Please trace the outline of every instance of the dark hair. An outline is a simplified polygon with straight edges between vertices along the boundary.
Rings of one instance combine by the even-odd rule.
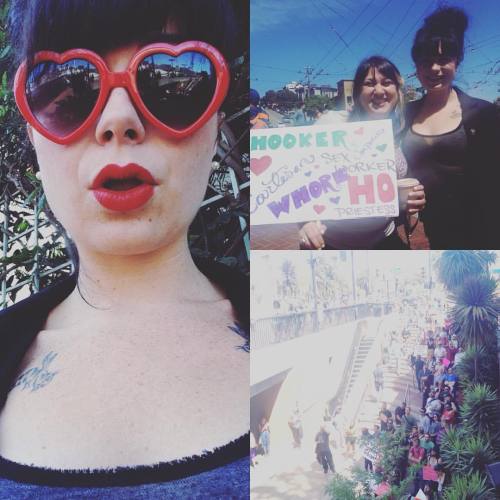
[[[424,26],[417,31],[412,48],[411,53],[413,61],[417,64],[423,60],[439,56],[450,57],[456,59],[458,64],[463,60],[464,52],[464,37],[468,24],[468,16],[462,9],[454,7],[444,7],[436,10],[424,20]]]
[[[85,48],[98,52],[103,52],[134,41],[141,41],[146,37],[161,33],[168,22],[174,22],[183,39],[202,40],[216,47],[229,60],[236,56],[238,47],[237,39],[238,28],[232,0],[37,0],[12,0],[9,18],[9,26],[13,48],[16,52],[14,64],[18,65],[24,59],[30,60],[38,50],[53,50],[59,52],[78,47]]]
[[[372,69],[379,71],[383,76],[394,81],[398,90],[399,98],[398,103],[393,113],[393,118],[399,120],[398,127],[394,127],[396,136],[404,127],[404,123],[402,107],[403,105],[403,97],[402,93],[403,81],[401,74],[395,65],[389,60],[382,56],[375,55],[361,61],[356,70],[354,78],[353,89],[353,108],[348,121],[354,121],[362,119],[367,114],[359,104],[359,99],[363,86],[364,81],[369,71]]]

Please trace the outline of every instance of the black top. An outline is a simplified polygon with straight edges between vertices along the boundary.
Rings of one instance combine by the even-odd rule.
[[[412,160],[410,176],[418,179],[424,187],[426,195],[426,208],[422,213],[422,219],[425,225],[425,231],[432,248],[440,248],[440,242],[453,248],[461,248],[460,243],[463,237],[461,227],[463,220],[467,218],[468,204],[463,201],[467,199],[467,185],[465,181],[467,140],[464,127],[462,122],[456,129],[447,133],[433,136],[418,134],[410,128],[403,141],[403,147]],[[443,240],[444,234],[448,239]]]
[[[497,107],[486,101],[470,97],[455,87],[462,111],[462,122],[457,129],[449,133],[436,136],[422,136],[412,131],[411,127],[425,99],[408,103],[406,121],[407,125],[402,145],[409,167],[409,175],[418,178],[424,186],[426,193],[427,205],[422,214],[427,235],[432,249],[500,249],[500,234],[498,218],[498,187],[500,183],[500,114]]]

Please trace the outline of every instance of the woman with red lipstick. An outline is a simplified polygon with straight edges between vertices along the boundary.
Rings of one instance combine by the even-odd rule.
[[[165,498],[249,498],[248,415],[249,361],[247,343],[248,283],[220,265],[196,266],[188,250],[187,231],[204,197],[222,115],[220,111],[230,84],[229,61],[235,56],[237,21],[229,0],[186,0],[182,2],[123,0],[65,2],[61,0],[11,0],[10,27],[19,62],[14,85],[15,97],[36,153],[44,190],[51,210],[71,236],[79,255],[79,273],[4,311],[0,317],[0,497]]]
[[[412,50],[412,57],[416,65],[418,77],[426,92],[425,98],[407,105],[407,129],[403,142],[403,150],[409,164],[410,175],[418,178],[424,185],[427,197],[427,205],[422,214],[425,230],[432,249],[474,249],[481,248],[500,249],[500,234],[497,217],[498,211],[496,202],[500,168],[500,120],[498,110],[493,104],[469,96],[453,85],[457,70],[464,57],[464,36],[468,23],[467,15],[459,8],[441,8],[426,18],[423,26],[416,34]]]

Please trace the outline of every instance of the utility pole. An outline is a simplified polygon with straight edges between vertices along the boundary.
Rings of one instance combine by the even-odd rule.
[[[309,66],[306,66],[304,70],[304,79],[306,83],[307,87],[306,97],[310,97],[310,93],[311,77],[313,73],[313,68]]]
[[[314,251],[310,250],[310,256],[309,261],[311,268],[312,286],[314,306],[313,327],[313,331],[317,332],[319,328],[318,313],[317,293],[316,286],[316,279],[315,272],[316,260],[313,254]]]

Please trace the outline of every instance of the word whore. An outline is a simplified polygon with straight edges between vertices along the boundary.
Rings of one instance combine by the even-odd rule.
[[[379,203],[390,203],[396,198],[396,189],[393,181],[391,177],[388,173],[380,173],[376,175],[365,175],[361,178],[354,176],[348,176],[347,181],[349,204],[354,207],[364,204],[369,206]],[[322,197],[326,194],[339,191],[331,182],[333,176],[325,174],[307,184],[296,189],[289,193],[282,196],[280,200],[268,203],[267,206],[277,220],[282,213],[289,214],[292,208],[296,210]],[[340,197],[334,197],[329,199],[330,202],[336,204],[340,203]],[[326,207],[322,206],[317,208],[315,207],[315,211],[319,214]]]

